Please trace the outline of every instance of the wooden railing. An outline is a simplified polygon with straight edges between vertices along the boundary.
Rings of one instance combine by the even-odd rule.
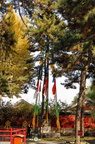
[[[21,128],[0,128],[0,141],[3,142],[5,141],[6,143],[7,141],[11,143],[9,144],[13,144],[14,143],[14,139],[15,137],[19,137],[23,138],[23,144],[26,144],[26,129],[25,128],[19,129]]]

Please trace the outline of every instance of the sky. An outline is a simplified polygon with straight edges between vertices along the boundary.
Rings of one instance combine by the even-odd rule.
[[[77,83],[76,87],[78,88],[74,89],[66,89],[63,85],[59,84],[63,82],[65,78],[63,77],[61,77],[56,79],[57,94],[57,101],[60,100],[63,102],[68,103],[66,104],[71,104],[71,103],[76,95],[79,93],[79,86]],[[25,100],[31,103],[34,103],[35,101],[35,99],[33,98],[35,90],[30,89],[28,93],[29,94],[26,94],[22,95]],[[53,85],[52,81],[52,77],[50,77],[49,86],[49,99],[54,99],[54,96],[52,94],[52,85]],[[87,80],[87,86],[86,87],[90,86],[90,84],[91,84],[89,80]],[[41,98],[41,95],[40,96]]]
[[[69,105],[70,105],[74,98],[79,92],[79,86],[77,83],[76,87],[78,88],[74,89],[66,89],[63,85],[59,84],[61,83],[66,79],[63,77],[58,78],[56,80],[57,94],[57,101],[61,100],[63,102]],[[13,99],[3,98],[4,101],[11,100],[12,103],[14,103],[20,100],[21,99],[23,99],[32,104],[36,103],[35,102],[34,96],[35,90],[31,89],[28,90],[30,91],[26,94],[21,94],[21,98],[19,98],[13,97]],[[52,88],[53,84],[52,80],[52,76],[50,74],[49,79],[49,99],[54,99],[54,96],[52,94]],[[87,80],[86,84],[86,88],[87,87],[91,85],[91,81],[89,80]],[[41,93],[40,95],[40,102],[41,100]]]

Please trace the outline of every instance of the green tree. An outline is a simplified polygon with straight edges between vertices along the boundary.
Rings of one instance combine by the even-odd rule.
[[[95,102],[95,86],[93,85],[94,83],[92,81],[92,85],[87,88],[86,93],[86,97],[91,99],[92,101],[91,106],[94,108]],[[92,117],[95,118],[95,109],[93,109],[91,112]]]
[[[80,120],[83,109],[83,104],[85,92],[85,88],[87,73],[88,71],[92,71],[91,64],[93,61],[93,68],[94,64],[94,59],[93,59],[95,43],[94,32],[95,28],[94,27],[95,20],[94,22],[95,9],[94,11],[95,4],[94,0],[82,1],[74,0],[62,0],[60,6],[59,5],[59,1],[48,1],[50,0],[42,1],[36,0],[34,4],[32,17],[31,22],[31,33],[30,31],[32,43],[30,51],[31,50],[32,52],[39,51],[41,55],[38,55],[38,61],[43,61],[43,59],[49,58],[51,63],[56,63],[57,67],[54,72],[59,76],[63,75],[67,76],[69,73],[69,83],[65,83],[65,86],[69,88],[70,87],[74,88],[73,83],[79,81],[80,83],[80,89],[77,108],[76,119],[76,144],[80,144],[80,140],[78,141],[77,141],[79,137],[78,134],[78,130],[80,130]],[[59,14],[60,11],[60,16]],[[64,23],[65,20],[65,25]]]
[[[30,39],[32,43],[31,44],[31,52],[38,52],[38,55],[37,55],[35,60],[39,62],[41,62],[37,65],[36,70],[36,76],[38,76],[39,69],[41,69],[45,72],[44,76],[44,80],[45,82],[46,73],[45,69],[47,64],[47,66],[51,64],[51,58],[53,54],[54,50],[54,43],[57,42],[56,34],[59,33],[61,34],[62,32],[63,27],[65,27],[65,23],[61,20],[57,14],[57,10],[58,6],[59,5],[58,0],[52,0],[54,1],[47,0],[45,0],[40,1],[35,1],[34,9],[30,22],[31,23],[30,27],[30,31],[31,39]],[[42,96],[42,111],[44,114],[44,96]],[[47,93],[46,100],[48,104],[48,95]]]
[[[92,85],[88,87],[86,91],[86,97],[90,98],[91,100],[95,101],[95,94],[94,96],[95,92],[95,86],[93,85]]]
[[[92,60],[94,53],[94,42],[93,31],[92,33],[88,33],[94,28],[92,24],[90,23],[89,19],[93,21],[94,9],[94,4],[93,6],[94,1],[70,1],[66,0],[68,1],[63,0],[65,1],[61,1],[61,4],[59,10],[64,20],[65,19],[67,21],[67,25],[68,29],[67,29],[65,37],[63,35],[63,39],[61,38],[62,45],[58,44],[57,47],[60,46],[59,51],[62,51],[63,53],[64,54],[60,55],[60,60],[58,56],[57,61],[57,62],[59,65],[59,69],[58,74],[61,74],[66,71],[66,74],[68,71],[71,77],[71,79],[69,76],[69,83],[65,84],[65,85],[69,87],[72,86],[72,83],[76,82],[78,79],[79,76],[80,85],[80,89],[77,107],[76,118],[76,144],[79,144],[80,142],[78,134],[78,130],[82,129],[81,128],[80,125],[80,121],[81,117],[83,120],[83,106],[85,91],[86,79],[87,73],[89,70],[91,62],[92,64]],[[62,64],[62,61],[65,60],[65,63]],[[72,74],[77,77],[72,77]],[[93,63],[94,65],[94,60]],[[85,30],[86,28],[86,32]]]
[[[7,103],[2,105],[2,107],[0,107],[0,124],[4,126],[6,121],[9,120],[11,122],[11,126],[20,126],[21,128],[23,121],[25,121],[32,123],[31,122],[31,121],[33,114],[34,105],[32,105],[28,103],[23,101],[23,103],[20,103],[16,105],[11,104],[11,103],[9,100]]]
[[[50,99],[49,104],[49,114],[55,116],[56,115],[56,111],[55,107],[56,103],[55,105],[55,100]],[[60,100],[58,102],[58,107],[59,113],[63,111],[66,111],[68,109],[68,105]]]

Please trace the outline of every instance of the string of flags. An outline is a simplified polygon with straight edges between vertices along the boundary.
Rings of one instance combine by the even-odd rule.
[[[36,120],[36,116],[38,115],[39,107],[40,109],[39,101],[40,103],[40,99],[41,85],[41,80],[38,80],[36,86],[36,90],[34,94],[34,98],[36,99],[35,102],[34,110],[32,122],[33,128],[35,128]],[[38,125],[38,124],[37,123],[37,125]]]
[[[37,88],[34,94],[35,101],[34,112],[32,122],[33,128],[35,128],[36,118],[36,117],[38,114],[39,108],[40,94],[42,89],[41,84],[42,86],[41,80],[38,80],[36,86]],[[58,131],[60,131],[60,127],[59,114],[58,108],[57,95],[56,80],[56,78],[54,74],[53,76],[53,80],[52,83],[53,81],[52,91],[52,95],[54,95],[55,105],[56,120],[56,124],[58,129]],[[48,79],[48,72],[45,78],[44,84],[43,85],[44,93],[44,97],[46,97],[47,96],[49,84]],[[46,111],[46,121],[48,124],[48,111]],[[45,103],[46,105],[47,110],[48,108],[47,109],[48,106],[48,101],[46,101]]]

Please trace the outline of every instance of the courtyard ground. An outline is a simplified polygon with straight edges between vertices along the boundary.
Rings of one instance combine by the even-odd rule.
[[[27,143],[25,144],[66,144],[68,141],[68,144],[74,144],[74,142],[75,138],[72,136],[66,136],[62,137],[53,139],[55,138],[44,138],[40,139],[36,142],[34,142],[34,140],[30,138],[27,139]],[[83,137],[85,138],[81,138],[81,144],[95,144],[95,137]]]

